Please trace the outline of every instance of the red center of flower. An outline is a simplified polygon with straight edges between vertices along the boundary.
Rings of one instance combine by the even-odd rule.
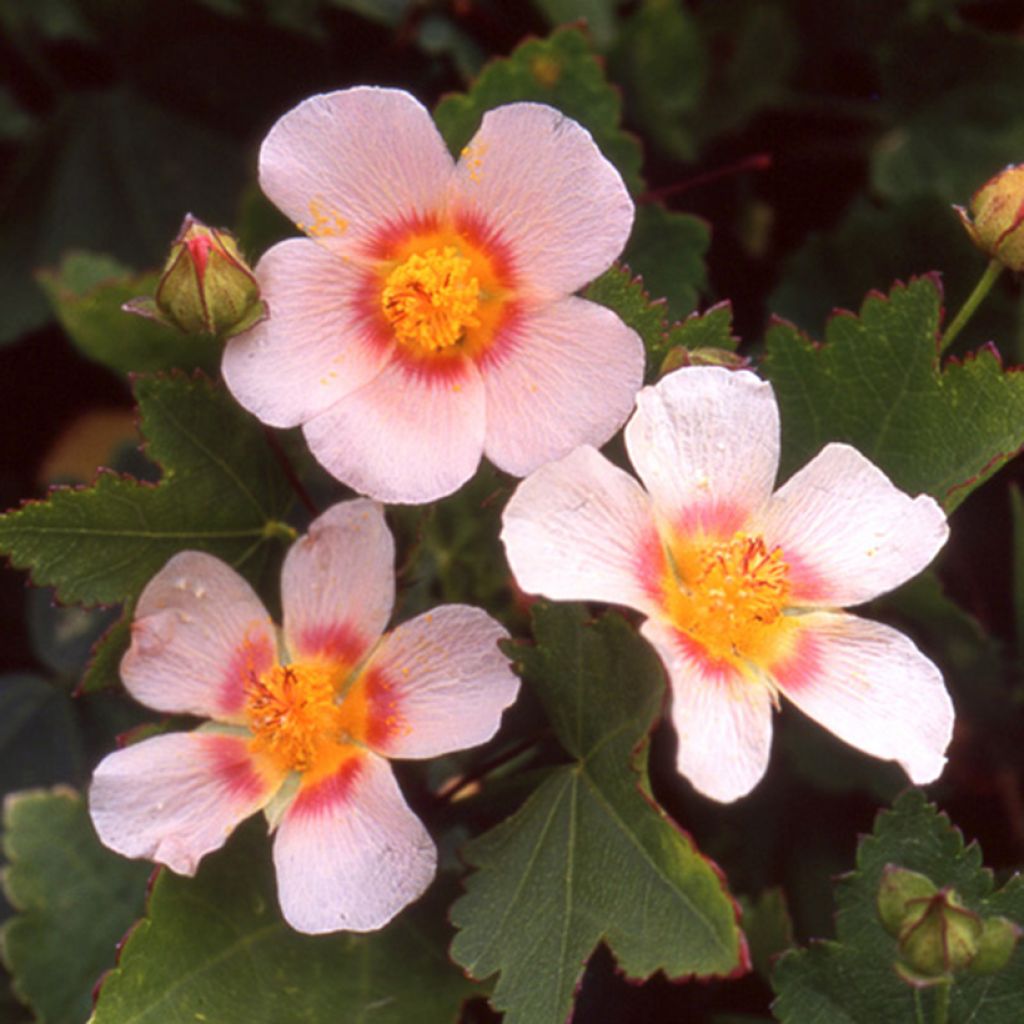
[[[788,568],[778,547],[768,550],[762,538],[738,532],[727,540],[715,540],[674,550],[672,578],[666,585],[668,611],[676,626],[701,644],[713,659],[737,662],[762,662],[776,639],[789,593]]]

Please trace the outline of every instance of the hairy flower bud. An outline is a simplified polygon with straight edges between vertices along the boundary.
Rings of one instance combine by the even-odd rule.
[[[970,237],[981,250],[1016,272],[1024,269],[1024,164],[1009,166],[989,180],[971,198],[969,211],[959,206],[954,207]]]
[[[252,271],[241,254],[235,239],[228,231],[208,227],[189,214],[185,218],[173,245],[157,287],[154,299],[135,299],[125,305],[125,310],[159,320],[189,334],[203,333],[227,338],[246,330],[266,316],[266,306],[260,299],[260,288]]]

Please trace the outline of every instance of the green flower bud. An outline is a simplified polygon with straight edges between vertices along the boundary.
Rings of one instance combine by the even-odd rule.
[[[1021,934],[1021,929],[1015,922],[1003,917],[993,917],[985,920],[976,955],[970,964],[969,971],[974,974],[985,974],[996,973],[1007,964],[1015,949]]]
[[[666,354],[659,371],[660,377],[682,367],[695,366],[720,366],[730,369],[739,369],[749,365],[749,359],[729,350],[712,347],[700,347],[691,349],[684,346],[675,346]]]
[[[141,298],[127,303],[124,309],[166,323],[188,334],[202,333],[227,338],[250,328],[266,316],[266,306],[260,299],[259,286],[251,269],[241,255],[235,238],[227,231],[208,227],[188,214],[173,244],[153,299]]]
[[[1024,269],[1024,165],[1012,165],[997,174],[978,190],[971,199],[969,212],[960,206],[954,207],[970,237],[981,250],[1016,272]]]

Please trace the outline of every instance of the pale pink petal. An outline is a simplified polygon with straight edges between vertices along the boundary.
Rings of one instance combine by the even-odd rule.
[[[362,499],[335,504],[311,523],[307,533],[296,541],[288,551],[282,571],[282,601],[284,612],[284,637],[290,655],[295,660],[327,654],[355,664],[384,631],[394,603],[394,543],[379,504]]]
[[[843,444],[830,444],[781,488],[750,526],[752,531],[761,532],[769,546],[779,546],[790,569],[791,603],[836,607],[859,604],[894,588],[926,568],[948,537],[948,527],[942,510],[934,500],[924,495],[913,498],[896,488],[881,470],[853,448]]]
[[[711,662],[694,642],[665,622],[649,618],[641,627],[641,632],[656,649],[668,672],[672,698],[671,719],[678,738],[677,769],[702,794],[720,802],[731,802],[749,793],[764,775],[769,760],[772,730],[772,700],[770,686],[760,678],[743,676],[728,664]]]
[[[917,785],[933,781],[942,771],[953,727],[954,711],[939,671],[906,636],[888,626],[844,614],[818,612],[801,617],[796,652],[785,664],[771,667],[780,689],[797,707],[847,743],[875,757],[897,761]]]
[[[273,854],[277,873],[279,900],[285,920],[296,930],[316,934],[340,930],[363,931],[378,930],[424,891],[436,873],[436,849],[426,829],[406,804],[387,762],[371,753],[354,753],[332,774],[302,788],[283,817],[275,840]]]
[[[484,387],[474,366],[462,363],[456,373],[422,373],[396,359],[375,380],[306,424],[303,430],[312,453],[331,474],[361,493],[387,503],[428,503],[455,491],[474,474],[482,455],[485,419]]]
[[[550,106],[531,103],[515,103],[489,111],[459,161],[451,203],[457,221],[461,217],[476,225],[507,258],[519,290],[549,297],[572,293],[607,269],[623,248],[632,227],[634,207],[619,173],[601,154],[588,131]]]
[[[544,465],[520,484],[504,510],[502,535],[507,557],[517,582],[524,591],[557,600],[594,600],[627,605],[653,614],[658,610],[664,561],[649,498],[631,476],[613,465],[592,447],[582,446],[561,460]]]
[[[619,429],[630,413],[644,373],[644,346],[639,336],[608,309],[578,298],[569,298],[524,314],[481,365],[488,400],[485,454],[499,468],[521,477],[545,463],[557,459],[581,444],[602,445]]]
[[[382,229],[431,219],[441,205],[453,172],[453,161],[427,110],[413,97],[402,90],[360,87],[311,97],[278,119],[263,142],[259,158],[259,182],[265,194],[303,230],[337,252],[364,253]]]
[[[270,248],[255,268],[269,311],[269,317],[248,331],[228,341],[221,361],[225,382],[237,400],[263,422],[280,428],[299,425],[375,377],[386,361],[393,343],[379,330],[373,315],[378,312],[365,297],[365,274],[348,261],[306,239],[289,239]]]
[[[284,779],[267,764],[255,761],[249,752],[246,737],[205,732],[162,734],[107,755],[95,770],[89,796],[90,814],[102,843],[126,857],[151,859],[181,874],[192,875],[204,854],[221,847],[235,826],[265,805]]]
[[[668,374],[655,386],[643,388],[637,397],[637,411],[625,428],[626,445],[634,467],[651,495],[657,512],[684,534],[699,530],[726,537],[744,525],[748,516],[770,496],[779,461],[780,433],[778,411],[771,386],[748,371],[731,371],[716,367],[689,367]]]
[[[499,650],[498,641],[509,636],[503,627],[481,609],[461,605],[441,606],[395,628],[375,651],[365,671],[367,678],[368,715],[380,719],[380,729],[368,731],[368,742],[387,757],[425,758],[477,745],[491,738],[497,732],[503,711],[514,701],[520,686],[507,657]]]
[[[126,688],[139,702],[162,712],[192,714],[230,723],[244,723],[244,687],[249,679],[270,667],[277,658],[273,624],[263,604],[246,581],[218,558],[199,552],[187,551],[176,554],[144,588],[135,611],[131,644],[119,667]]]

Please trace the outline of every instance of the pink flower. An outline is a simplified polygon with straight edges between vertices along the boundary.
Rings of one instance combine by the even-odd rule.
[[[938,669],[900,632],[836,609],[870,600],[907,580],[926,567],[948,536],[941,508],[927,495],[910,499],[855,449],[831,443],[773,494],[780,452],[779,414],[771,387],[749,372],[687,367],[640,391],[637,411],[625,429],[627,450],[646,490],[592,448],[582,447],[524,480],[505,509],[503,537],[511,567],[523,589],[555,599],[604,601],[627,605],[648,616],[640,630],[659,653],[668,673],[678,745],[677,768],[700,792],[724,802],[748,793],[765,772],[769,754],[772,712],[781,694],[850,745],[877,757],[897,760],[916,784],[939,776],[953,726],[953,709]]]
[[[227,344],[223,374],[236,399],[264,422],[281,428],[301,425],[314,456],[338,479],[381,501],[420,503],[451,493],[473,475],[483,453],[501,469],[520,476],[584,443],[602,444],[624,423],[642,381],[644,356],[641,338],[608,309],[571,295],[611,265],[632,229],[633,205],[615,168],[603,158],[587,131],[549,106],[521,102],[491,110],[456,164],[426,110],[409,93],[365,87],[311,97],[278,120],[259,153],[262,190],[310,237],[284,241],[266,252],[255,270],[271,315],[267,320]]]
[[[379,929],[426,888],[435,873],[436,849],[423,825],[407,807],[386,758],[425,758],[481,743],[496,733],[502,710],[514,700],[519,686],[496,642],[506,635],[501,626],[477,608],[446,605],[383,634],[394,600],[393,542],[379,505],[360,499],[336,505],[320,516],[288,552],[282,572],[283,628],[279,634],[254,590],[224,562],[200,552],[179,553],[150,581],[140,598],[121,675],[130,693],[150,708],[212,719],[194,731],[159,735],[108,755],[96,769],[90,796],[92,820],[103,843],[127,857],[147,857],[189,876],[207,852],[219,848],[239,822],[262,808],[276,832],[273,849],[281,908],[288,923],[304,933]]]

